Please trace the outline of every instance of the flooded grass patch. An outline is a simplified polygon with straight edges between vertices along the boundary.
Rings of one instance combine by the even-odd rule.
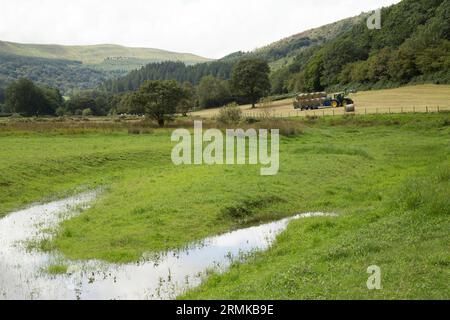
[[[59,222],[72,216],[79,214],[81,208],[87,209],[88,205],[93,199],[93,193],[31,207],[22,211],[12,213],[7,217],[0,220],[0,286],[3,291],[1,298],[8,299],[172,299],[189,289],[198,285],[211,274],[225,271],[231,264],[242,263],[258,251],[265,250],[273,243],[277,235],[284,231],[290,221],[315,215],[296,216],[267,224],[235,231],[214,237],[210,237],[188,245],[183,249],[143,255],[137,263],[119,264],[111,264],[96,260],[82,261],[71,261],[66,259],[57,252],[43,252],[36,250],[27,250],[25,243],[30,242],[42,243],[42,238],[49,239],[44,230],[55,228]]]
[[[48,266],[47,271],[47,272],[52,275],[57,275],[66,274],[68,270],[68,265],[60,264],[55,264]]]

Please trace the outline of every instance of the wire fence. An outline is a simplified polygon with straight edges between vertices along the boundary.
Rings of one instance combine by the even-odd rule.
[[[274,110],[267,110],[263,111],[259,110],[251,111],[245,111],[242,113],[244,117],[251,118],[265,118],[269,117],[276,118],[303,117],[311,116],[315,117],[320,116],[339,116],[351,114],[361,115],[380,114],[418,113],[425,113],[448,112],[450,111],[450,106],[417,106],[405,107],[394,106],[390,107],[372,107],[366,108],[356,107],[354,112],[346,112],[344,108],[333,108],[310,110],[290,110],[292,111],[284,110],[280,111]]]

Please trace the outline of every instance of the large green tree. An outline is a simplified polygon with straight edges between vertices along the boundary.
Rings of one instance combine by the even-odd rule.
[[[80,91],[70,97],[66,104],[66,108],[70,113],[75,114],[81,114],[83,110],[87,109],[91,110],[93,115],[100,116],[107,115],[113,105],[114,101],[112,96],[103,92],[95,90],[86,90],[84,91]]]
[[[163,127],[166,121],[170,120],[175,114],[180,103],[185,96],[185,91],[181,85],[177,81],[171,80],[164,81],[146,81],[133,96],[132,103],[141,107],[145,110],[145,114],[151,119],[155,120],[161,128]]]
[[[46,87],[37,87],[32,81],[23,78],[9,85],[6,90],[6,106],[11,112],[18,113],[28,116],[53,115],[56,109],[62,105],[63,100],[58,90]]]
[[[1,87],[0,88],[0,103],[3,103],[5,99],[5,89]]]
[[[201,80],[197,90],[199,101],[200,107],[204,108],[208,108],[222,106],[230,102],[232,99],[231,95],[227,81],[219,79],[213,76],[204,76]]]
[[[240,61],[233,67],[231,81],[231,86],[238,96],[250,102],[253,108],[260,98],[268,94],[270,91],[271,86],[269,78],[270,69],[268,64],[264,60],[258,59],[246,59]]]
[[[183,115],[183,116],[187,116],[188,113],[194,110],[198,103],[198,100],[195,88],[190,82],[184,82],[182,86],[184,92],[183,97],[180,101],[177,107],[177,112]]]

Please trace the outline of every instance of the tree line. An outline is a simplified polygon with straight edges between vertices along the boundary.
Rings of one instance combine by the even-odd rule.
[[[116,93],[124,92],[138,89],[142,85],[144,81],[151,80],[175,80],[181,83],[185,82],[189,82],[194,85],[198,85],[203,77],[210,76],[223,80],[230,78],[233,65],[233,62],[223,61],[217,61],[192,65],[186,65],[182,62],[177,62],[165,61],[167,62],[152,63],[145,66],[138,70],[133,71],[127,75],[119,78],[106,81],[103,85],[103,89],[109,92]]]
[[[234,53],[218,61],[188,66],[180,62],[152,63],[123,77],[107,81],[99,89],[73,92],[67,101],[48,97],[58,94],[38,82],[34,91],[40,106],[11,107],[21,104],[8,102],[11,98],[10,90],[0,90],[0,104],[4,100],[3,113],[13,110],[35,115],[53,110],[55,114],[85,114],[102,115],[116,113],[145,113],[145,107],[137,102],[135,95],[147,81],[175,80],[188,98],[183,98],[181,113],[188,109],[218,107],[234,101],[241,103],[254,103],[261,94],[279,94],[297,92],[324,91],[340,90],[344,88],[383,88],[414,82],[450,83],[450,2],[442,0],[404,0],[398,4],[381,10],[382,28],[378,30],[369,30],[364,21],[354,26],[330,41],[316,43],[306,37],[293,45],[296,50],[301,49],[290,64],[278,69],[270,70],[266,62],[286,54],[284,46],[281,52],[267,52],[261,57],[241,52]],[[243,79],[247,72],[245,68],[255,69],[254,78]],[[255,82],[259,89],[254,92],[242,89]],[[20,88],[17,81],[11,87]],[[266,81],[266,75],[270,72],[269,81]],[[0,77],[0,89],[4,80]]]
[[[261,97],[265,96],[270,93],[269,68],[267,62],[259,59],[246,59],[238,62],[233,67],[229,81],[221,80],[212,76],[203,77],[197,88],[186,80],[183,84],[175,80],[147,80],[135,90],[119,93],[112,93],[96,90],[82,91],[74,94],[65,100],[58,89],[38,85],[27,79],[19,79],[8,86],[4,93],[4,104],[2,108],[2,113],[15,113],[27,116],[55,115],[59,116],[68,115],[100,116],[110,114],[131,114],[146,115],[163,127],[177,113],[184,115],[200,106],[216,106],[234,101],[243,101],[251,103],[254,107]]]

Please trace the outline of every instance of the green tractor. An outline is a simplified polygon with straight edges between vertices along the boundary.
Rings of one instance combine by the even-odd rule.
[[[352,99],[348,98],[346,93],[344,92],[337,92],[339,93],[334,93],[330,96],[329,101],[330,102],[327,101],[326,103],[333,108],[335,108],[346,107],[346,112],[350,110],[347,110],[347,109],[352,108],[354,109],[350,111],[355,111],[354,108],[354,103]]]
[[[355,109],[353,100],[349,98],[345,92],[341,92],[327,95],[325,92],[321,92],[317,93],[309,93],[301,94],[297,96],[294,102],[294,109],[308,110],[345,107],[347,112],[353,112]]]

